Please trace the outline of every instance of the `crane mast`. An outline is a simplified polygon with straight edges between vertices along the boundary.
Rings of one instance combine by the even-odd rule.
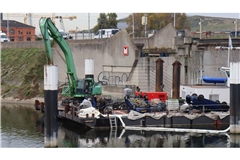
[[[59,18],[60,20],[61,29],[65,32],[65,29],[62,16],[57,16],[54,18]]]

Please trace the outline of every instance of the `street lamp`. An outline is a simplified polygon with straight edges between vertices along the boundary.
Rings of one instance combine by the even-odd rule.
[[[101,39],[102,37],[102,32],[104,20],[102,19],[100,20],[101,26],[101,31],[100,29]]]
[[[75,36],[75,40],[77,40],[77,35],[78,27],[76,27]]]
[[[134,31],[134,12],[132,15],[132,22],[133,26],[132,24],[133,34],[133,39],[135,37],[134,34],[135,34]]]
[[[200,17],[199,21],[200,29],[200,38],[201,40],[202,28],[202,22],[204,22]]]
[[[7,14],[7,24],[6,28],[7,32],[7,36],[9,37],[9,25],[8,12]]]
[[[176,14],[174,13],[169,15],[172,17],[173,17],[174,29],[176,25]]]
[[[175,27],[175,12],[174,14],[174,29]]]
[[[90,34],[90,13],[88,13],[88,38],[91,39],[92,39],[92,34]]]
[[[235,25],[235,39],[237,36],[237,19],[233,22]]]
[[[145,38],[146,36],[146,29],[147,21],[147,17],[146,12],[143,17],[142,15],[142,25],[145,25],[145,30],[144,28],[145,34]]]

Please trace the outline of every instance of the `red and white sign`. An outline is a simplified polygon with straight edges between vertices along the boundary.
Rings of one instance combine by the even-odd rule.
[[[129,53],[128,46],[123,46],[123,54],[124,56],[128,56]]]

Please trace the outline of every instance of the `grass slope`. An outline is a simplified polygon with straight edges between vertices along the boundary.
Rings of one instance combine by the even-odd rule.
[[[207,32],[211,31],[212,35],[209,37],[217,39],[220,38],[228,38],[228,35],[230,34],[214,34],[214,32],[228,32],[235,31],[235,25],[233,22],[237,19],[228,18],[214,17],[196,16],[191,16],[187,18],[187,20],[190,24],[191,28],[190,32],[198,32],[200,31],[200,27],[199,23],[200,17],[202,21],[202,26],[201,28],[202,32]],[[199,34],[193,34],[192,36],[196,38],[199,38]],[[202,33],[202,37],[206,37],[203,35]],[[238,26],[240,26],[239,24]]]
[[[200,30],[199,19],[201,18],[203,20],[202,25],[202,31],[222,32],[229,31],[235,31],[235,24],[232,22],[236,20],[235,19],[229,18],[214,17],[196,16],[191,16],[186,19],[190,22],[191,30],[192,31],[198,31]]]
[[[43,87],[43,78],[44,80],[43,72],[44,66],[46,63],[46,56],[45,52],[41,49],[31,48],[25,49],[27,48],[21,49],[2,49],[1,52],[1,94],[2,98],[7,97],[12,97],[22,99],[30,99],[37,96],[43,96],[44,92]]]

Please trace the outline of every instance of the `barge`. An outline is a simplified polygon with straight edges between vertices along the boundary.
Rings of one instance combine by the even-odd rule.
[[[211,126],[216,129],[227,129],[222,127],[230,124],[230,112],[212,112],[200,114],[201,113],[192,113],[168,112],[142,113],[137,112],[132,110],[128,114],[128,110],[114,110],[112,114],[103,114],[99,117],[95,117],[94,115],[88,116],[85,118],[81,118],[77,116],[76,112],[68,113],[65,111],[59,111],[59,118],[63,120],[68,120],[79,124],[89,128],[125,128],[126,126],[131,127],[156,127],[177,128],[202,129],[209,128],[205,126]]]
[[[156,106],[152,103],[157,101],[154,99],[148,100],[148,105],[139,103],[144,103],[143,99],[137,97],[132,94],[132,90],[128,88],[124,89],[125,98],[124,96],[126,107],[112,107],[112,103],[106,103],[105,108],[101,112],[97,109],[91,106],[86,107],[81,109],[77,106],[72,103],[67,105],[58,107],[58,118],[64,121],[69,121],[78,124],[87,128],[106,128],[110,129],[138,127],[151,127],[174,128],[201,129],[209,128],[213,128],[217,130],[224,129],[230,124],[230,116],[229,105],[220,103],[205,99],[202,95],[197,96],[196,94],[191,96],[188,95],[185,102],[180,104],[178,100],[164,99],[160,99]],[[35,105],[36,109],[44,110],[44,103],[40,103],[36,100]]]

